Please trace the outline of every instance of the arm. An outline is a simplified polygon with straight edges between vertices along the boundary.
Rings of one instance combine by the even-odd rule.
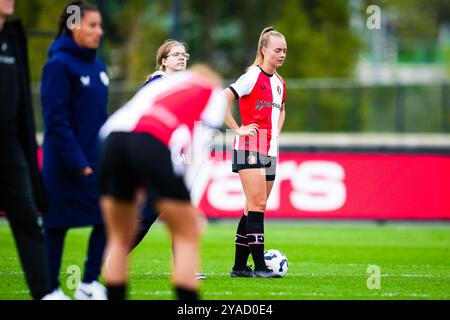
[[[41,94],[44,121],[46,129],[46,138],[54,144],[64,163],[68,170],[76,174],[85,175],[92,173],[89,163],[84,154],[74,134],[70,120],[70,104],[72,85],[70,81],[70,77],[65,67],[61,62],[55,61],[45,66],[42,79]]]
[[[277,135],[279,136],[280,134],[285,121],[285,107],[283,103],[280,113],[278,121],[278,125],[277,126],[278,130]]]
[[[232,91],[228,88],[227,88],[223,91],[225,91],[228,102],[228,105],[224,121],[227,126],[234,131],[238,130],[239,126],[234,118],[232,109],[234,104],[235,98],[235,97]]]
[[[283,94],[281,108],[280,114],[278,122],[278,137],[280,134],[285,121],[285,110],[286,92],[286,84],[283,80]]]
[[[238,135],[243,136],[252,136],[256,135],[258,129],[258,125],[253,123],[246,126],[239,126],[234,118],[232,110],[233,104],[234,106],[235,97],[234,93],[228,88],[226,88],[225,91],[228,101],[228,105],[224,121],[226,125]]]

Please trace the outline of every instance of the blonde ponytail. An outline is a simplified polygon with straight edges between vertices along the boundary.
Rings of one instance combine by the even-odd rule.
[[[264,61],[264,57],[261,51],[263,47],[267,47],[268,44],[270,40],[270,37],[275,36],[284,38],[284,37],[281,33],[277,31],[271,26],[269,27],[264,28],[260,35],[258,43],[258,46],[254,63],[253,62],[252,66],[262,65],[263,61]]]

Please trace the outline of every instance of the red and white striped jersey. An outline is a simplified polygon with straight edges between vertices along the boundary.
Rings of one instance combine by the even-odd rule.
[[[259,124],[258,136],[252,137],[237,136],[235,139],[234,149],[239,150],[246,150],[259,152],[265,155],[276,157],[278,152],[278,139],[277,134],[280,111],[284,108],[285,96],[285,82],[276,72],[272,75],[265,72],[258,66],[252,66],[234,83],[229,86],[229,87],[239,101],[239,107],[242,125],[248,125],[252,123]]]
[[[142,88],[130,101],[111,116],[100,130],[100,138],[105,139],[111,132],[125,132],[148,133],[166,145],[171,152],[173,166],[176,174],[184,176],[188,187],[192,186],[199,169],[208,157],[209,147],[215,132],[209,128],[222,128],[228,101],[222,87],[199,75],[188,71],[184,71],[169,75],[162,79],[151,83]]]
[[[168,146],[172,143],[174,133],[181,128],[188,129],[188,134],[192,136],[196,122],[201,122],[208,127],[221,129],[227,105],[227,101],[222,88],[203,77],[187,71],[174,74],[142,88],[131,100],[111,116],[100,130],[100,136],[103,140],[112,132],[145,132],[155,137]]]

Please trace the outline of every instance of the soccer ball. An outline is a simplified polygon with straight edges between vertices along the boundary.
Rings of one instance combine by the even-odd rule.
[[[269,249],[271,250],[267,250],[264,252],[264,256],[265,262],[267,267],[276,274],[280,275],[282,277],[287,273],[288,269],[288,262],[287,258],[281,251],[274,249]]]

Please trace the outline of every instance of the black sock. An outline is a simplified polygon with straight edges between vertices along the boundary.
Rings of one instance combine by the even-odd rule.
[[[249,211],[248,214],[246,232],[247,230],[247,239],[250,251],[255,264],[255,270],[258,271],[266,270],[266,265],[264,259],[264,213],[262,212]]]
[[[102,258],[103,254],[106,244],[106,233],[104,225],[97,225],[93,227],[89,240],[88,249],[88,255],[85,264],[83,282],[88,283],[98,280],[101,273],[102,263]]]
[[[113,285],[107,284],[107,288],[108,300],[125,300],[126,296],[126,284]]]
[[[249,246],[247,242],[246,232],[247,224],[247,217],[243,214],[239,222],[236,234],[235,245],[235,260],[233,269],[238,270],[243,270],[247,266],[247,262],[250,251]]]
[[[175,287],[177,298],[179,300],[199,300],[198,295],[198,291],[196,290],[188,289],[179,287]]]

